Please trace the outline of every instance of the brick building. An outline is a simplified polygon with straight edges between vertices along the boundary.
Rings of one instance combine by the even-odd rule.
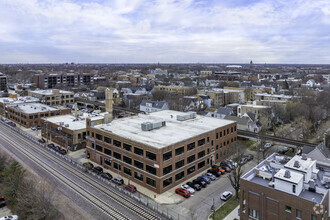
[[[0,91],[8,90],[7,89],[7,76],[0,72]]]
[[[324,176],[327,172],[316,167],[316,161],[306,157],[305,155],[301,156],[297,155],[290,159],[284,156],[280,156],[276,154],[272,154],[253,169],[249,171],[241,177],[240,200],[240,220],[251,219],[283,220],[290,219],[310,219],[314,220],[329,219],[329,191],[324,186]]]
[[[23,97],[12,98],[10,97],[0,98],[0,115],[3,116],[7,117],[7,106],[10,105],[16,104],[29,103],[35,103],[40,101],[38,100],[40,99],[29,96],[21,96]]]
[[[44,104],[52,106],[57,105],[70,105],[74,103],[74,93],[70,91],[66,91],[57,89],[51,89],[47,90],[33,90],[35,91],[30,90],[28,91],[28,95],[34,97],[39,98],[41,103]]]
[[[7,118],[26,128],[29,128],[37,126],[41,126],[41,118],[44,117],[52,117],[50,116],[69,114],[71,113],[71,109],[67,108],[61,108],[63,109],[55,108],[43,104],[37,103],[23,103],[25,104],[20,104],[8,105],[7,108]]]
[[[157,193],[161,193],[208,169],[211,165],[217,163],[233,154],[237,151],[236,145],[237,135],[236,122],[231,121],[200,116],[195,113],[186,113],[168,110],[147,114],[140,114],[136,116],[113,120],[111,123],[105,124],[95,125],[92,120],[87,119],[87,144],[86,157],[93,161],[114,172],[118,173],[131,181],[135,182]]]

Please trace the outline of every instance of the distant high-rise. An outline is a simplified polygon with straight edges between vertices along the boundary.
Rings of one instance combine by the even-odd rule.
[[[0,91],[6,90],[7,88],[7,76],[6,76],[2,73],[0,71]]]
[[[253,69],[253,61],[251,59],[249,68],[252,69]]]

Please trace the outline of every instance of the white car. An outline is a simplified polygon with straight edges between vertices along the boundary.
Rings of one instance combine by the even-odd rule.
[[[233,193],[229,191],[225,191],[225,193],[224,191],[220,197],[221,200],[226,201],[230,199],[232,197]]]
[[[205,175],[210,179],[213,181],[217,179],[216,178],[215,175],[214,175],[210,173],[206,173]]]
[[[9,216],[5,216],[1,218],[0,219],[1,220],[18,220],[18,216],[16,215],[13,215]]]
[[[195,190],[191,187],[185,184],[183,185],[181,185],[182,190],[183,189],[186,189],[188,191],[192,194],[195,193]]]
[[[266,149],[270,148],[272,145],[272,143],[269,143],[269,142],[265,144],[264,147]]]

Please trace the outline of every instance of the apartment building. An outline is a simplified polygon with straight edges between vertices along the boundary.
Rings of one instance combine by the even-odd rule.
[[[237,143],[237,129],[236,122],[227,120],[217,119],[197,115],[194,112],[186,113],[168,110],[161,111],[113,120],[111,123],[95,125],[92,120],[87,119],[87,144],[86,157],[94,162],[123,176],[131,181],[139,184],[157,193],[162,193],[196,175],[201,173],[209,168],[212,164],[216,164],[237,152],[236,141]]]
[[[322,176],[325,174],[325,171],[317,168],[316,161],[306,157],[306,155],[300,156],[297,155],[292,158],[276,154],[272,154],[253,169],[249,171],[241,177],[240,200],[240,220],[251,219],[265,219],[269,220],[296,219],[316,220],[329,219],[329,190],[324,187]]]
[[[224,87],[224,89],[240,91],[244,92],[244,97],[246,101],[251,101],[255,100],[255,94],[262,93],[263,91],[262,89],[258,88],[246,88],[230,87]]]
[[[251,113],[255,114],[255,119],[259,119],[259,121],[261,117],[268,116],[268,114],[271,110],[271,106],[258,105],[248,104],[246,105],[239,105],[237,109],[237,116],[241,117],[242,116],[246,113]]]
[[[212,76],[212,71],[211,71],[204,70],[200,71],[200,76],[203,77]]]
[[[0,98],[0,115],[3,116],[7,117],[7,106],[10,105],[16,104],[29,103],[35,103],[40,101],[39,99],[34,97],[28,96],[24,96],[20,97],[18,96],[15,98],[8,97]],[[11,94],[10,95],[11,97]]]
[[[154,90],[157,91],[164,91],[169,93],[173,93],[181,95],[188,95],[188,92],[191,91],[192,88],[187,86],[179,86],[173,85],[169,86],[159,85],[158,86],[154,86]]]
[[[50,89],[58,87],[70,87],[85,86],[92,85],[94,81],[93,76],[94,78],[94,74],[90,73],[51,73],[49,74],[43,73],[39,74],[34,75],[34,80],[37,86],[37,88],[44,89]]]
[[[217,108],[230,104],[235,103],[242,103],[245,101],[244,92],[239,90],[235,90],[223,89],[215,88],[211,90],[198,90],[198,94],[204,94],[209,96],[213,101],[213,105],[216,109]]]
[[[7,89],[7,76],[0,72],[0,91],[8,90]]]
[[[54,108],[47,105],[42,104],[38,103],[25,103],[21,104],[7,105],[7,118],[26,128],[36,127],[37,126],[41,126],[41,118],[44,117],[52,117],[50,116],[69,114],[71,113],[71,109],[67,108]]]
[[[74,103],[74,93],[70,91],[66,91],[57,89],[49,89],[47,90],[33,90],[35,91],[30,90],[28,91],[28,95],[34,97],[39,98],[41,103],[52,106],[57,105],[70,105]]]

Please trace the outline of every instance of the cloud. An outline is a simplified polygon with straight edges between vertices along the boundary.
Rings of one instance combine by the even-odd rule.
[[[269,0],[233,1],[153,0],[116,0],[110,1],[96,0],[92,1],[88,0],[1,0],[0,5],[0,48],[2,52],[6,48],[6,54],[1,56],[0,63],[41,62],[126,62],[211,62],[246,63],[252,60],[257,63],[329,63],[327,52],[330,48],[329,39],[330,33],[330,4],[325,0],[295,0],[291,1],[281,0],[275,1]],[[33,59],[28,57],[24,58],[25,53],[27,57],[32,54]]]

